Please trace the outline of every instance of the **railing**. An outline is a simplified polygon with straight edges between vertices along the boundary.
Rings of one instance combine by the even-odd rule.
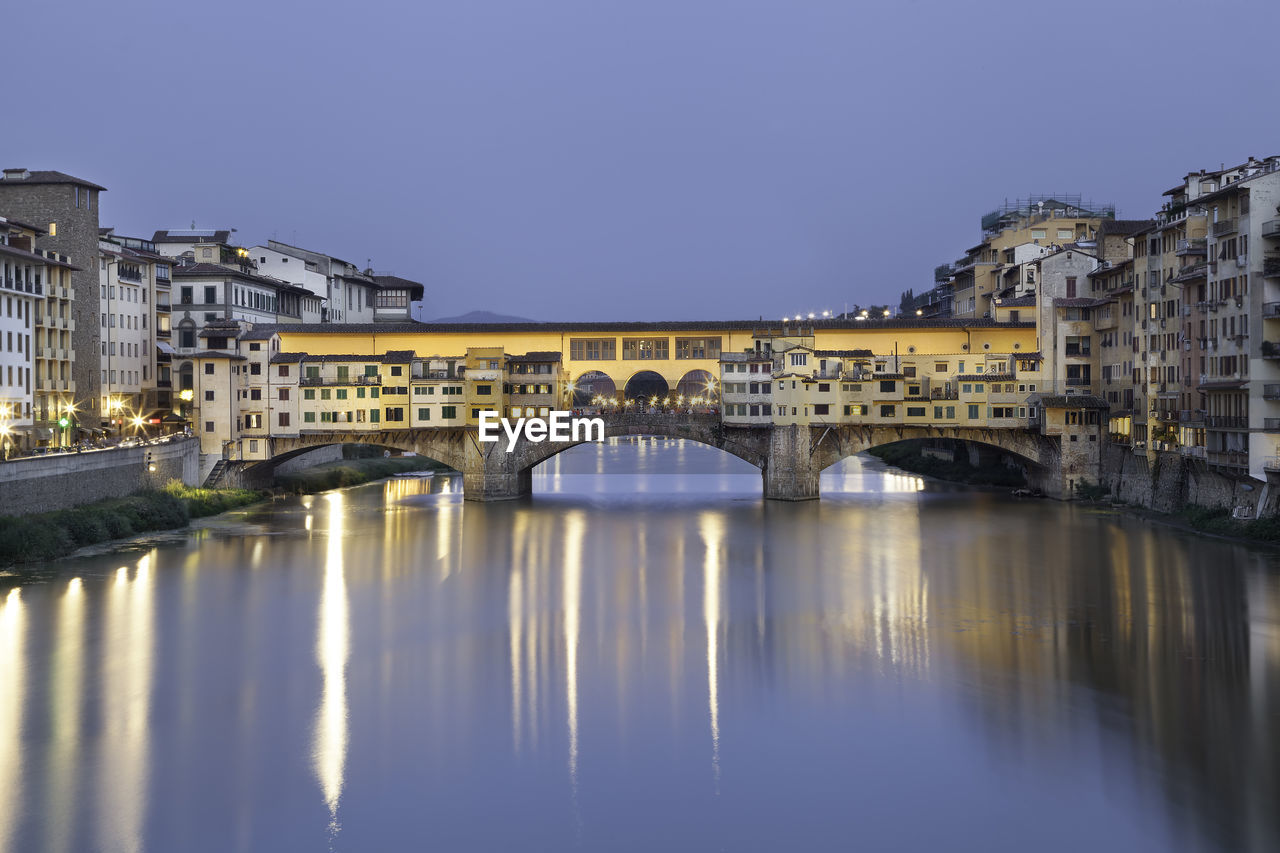
[[[1092,384],[1092,380],[1089,378],[1074,378],[1068,377],[1065,381],[1066,385],[1070,387],[1087,387]]]
[[[358,375],[346,377],[313,377],[305,376],[299,378],[299,386],[361,386],[382,385],[382,378],[378,376],[372,376]]]
[[[1263,384],[1263,399],[1280,400],[1280,384]]]
[[[1280,343],[1272,341],[1263,341],[1261,347],[1261,354],[1263,358],[1270,359],[1280,359]]]
[[[1273,471],[1280,471],[1280,456],[1271,456],[1265,458],[1263,464],[1264,470]]]
[[[1237,221],[1234,217],[1213,223],[1212,228],[1212,234],[1216,237],[1232,233],[1236,231],[1237,227]]]
[[[1265,238],[1280,238],[1280,218],[1263,223],[1261,230],[1261,236]]]
[[[1211,464],[1225,465],[1235,467],[1246,467],[1248,463],[1248,455],[1247,451],[1207,451],[1206,455],[1207,461]]]
[[[1248,425],[1247,418],[1242,416],[1215,416],[1211,415],[1206,418],[1206,425],[1211,428],[1240,429],[1245,429]]]
[[[430,371],[421,371],[410,374],[411,380],[448,380],[452,379],[461,380],[462,377],[445,370],[432,370]]]
[[[1280,418],[1264,418],[1263,425],[1263,430],[1267,432],[1276,432],[1280,431]]]
[[[1065,355],[1068,357],[1088,357],[1091,355],[1090,348],[1083,348],[1079,345],[1068,344],[1065,348]]]
[[[1211,264],[1205,261],[1187,265],[1177,271],[1176,278],[1181,279],[1193,278],[1204,275]]]
[[[1176,246],[1176,254],[1179,256],[1195,254],[1202,255],[1207,252],[1207,238],[1192,238],[1190,239],[1178,239]]]
[[[1267,277],[1280,277],[1280,258],[1265,258],[1263,266],[1263,275]]]

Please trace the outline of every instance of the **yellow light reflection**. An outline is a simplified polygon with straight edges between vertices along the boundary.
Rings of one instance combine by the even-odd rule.
[[[722,611],[723,553],[725,535],[724,518],[717,513],[705,512],[699,516],[699,531],[705,547],[704,568],[704,589],[703,612],[707,645],[708,706],[712,749],[712,764],[713,774],[718,788],[720,777],[720,745],[718,679],[718,641]]]
[[[581,629],[581,606],[582,558],[586,527],[585,519],[581,511],[569,512],[565,519],[564,579],[562,608],[564,624],[566,697],[566,710],[569,745],[568,766],[571,784],[576,798],[578,779],[578,651]]]
[[[53,695],[51,705],[54,739],[49,753],[48,798],[51,807],[47,808],[49,849],[55,851],[70,851],[73,823],[70,816],[74,814],[81,765],[80,758],[81,709],[84,672],[85,598],[81,579],[75,578],[70,581],[59,605],[58,624],[52,663],[52,685]]]
[[[150,757],[149,724],[154,652],[154,580],[149,555],[140,559],[131,581],[127,565],[118,568],[114,583],[102,590],[106,596],[101,665],[103,674],[103,724],[101,777],[97,785],[100,800],[96,822],[101,850],[143,850]]]
[[[6,800],[0,810],[0,849],[12,849],[11,841],[22,813],[23,785],[21,738],[25,684],[23,667],[25,621],[20,589],[14,588],[9,591],[0,610],[0,790]]]
[[[324,579],[319,608],[316,650],[317,661],[322,673],[322,694],[314,725],[312,757],[314,770],[330,814],[329,831],[332,837],[340,828],[337,813],[343,787],[348,741],[348,706],[346,684],[346,669],[349,656],[349,611],[343,561],[343,495],[337,491],[326,495],[328,502],[328,534]]]

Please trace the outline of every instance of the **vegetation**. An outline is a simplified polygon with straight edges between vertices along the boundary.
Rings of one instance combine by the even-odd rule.
[[[1102,483],[1091,483],[1086,480],[1082,480],[1076,484],[1076,496],[1082,499],[1092,501],[1101,500],[1111,494],[1110,487]]]
[[[1224,508],[1212,508],[1195,505],[1187,505],[1174,514],[1175,518],[1198,531],[1220,535],[1270,542],[1280,542],[1280,518],[1270,518],[1243,520],[1238,520],[1231,517],[1230,511]]]
[[[398,473],[427,470],[447,470],[446,466],[425,457],[418,456],[378,457],[349,457],[340,462],[324,464],[295,473],[277,475],[276,485],[283,490],[294,493],[312,493],[349,486],[387,477]]]
[[[261,500],[261,493],[240,489],[209,490],[185,487],[176,479],[158,491],[148,491],[122,498],[105,500],[70,509],[22,517],[0,516],[0,565],[46,561],[65,556],[82,547],[147,532],[185,527],[191,518],[211,515]]]
[[[922,454],[918,446],[912,443],[904,442],[871,449],[870,453],[889,464],[902,469],[943,480],[974,485],[1021,487],[1026,485],[1025,478],[1020,471],[999,464],[979,467],[970,466],[965,458],[950,461]]]

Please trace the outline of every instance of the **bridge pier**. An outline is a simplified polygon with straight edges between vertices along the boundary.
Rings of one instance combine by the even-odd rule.
[[[811,444],[811,430],[807,425],[774,426],[770,432],[767,458],[762,473],[764,497],[771,500],[800,501],[820,498],[819,478],[820,470],[814,459]]]
[[[532,491],[532,466],[523,466],[518,454],[504,452],[498,444],[481,445],[469,442],[466,451],[462,470],[465,501],[495,501],[516,499],[530,495]]]

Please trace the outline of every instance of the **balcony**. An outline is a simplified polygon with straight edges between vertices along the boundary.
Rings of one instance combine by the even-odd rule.
[[[1206,455],[1207,461],[1211,464],[1240,468],[1244,468],[1248,466],[1248,452],[1241,450],[1229,450],[1225,451],[1207,451]]]
[[[1230,218],[1212,224],[1212,233],[1215,238],[1233,233],[1237,230],[1237,220],[1234,218]]]
[[[369,386],[382,384],[382,378],[378,376],[371,376],[360,375],[345,377],[301,377],[298,385],[311,387],[322,386]]]
[[[1280,418],[1264,418],[1263,425],[1263,431],[1268,432],[1280,432]]]
[[[1280,384],[1263,384],[1263,398],[1270,400],[1280,400]]]
[[[1280,456],[1271,456],[1264,459],[1263,466],[1264,470],[1271,471],[1280,471]]]
[[[1263,341],[1261,347],[1261,354],[1264,359],[1280,359],[1280,343],[1272,341]]]
[[[1261,235],[1263,238],[1276,239],[1280,239],[1280,219],[1275,219],[1264,223],[1261,228]]]
[[[1187,265],[1181,268],[1177,273],[1174,280],[1179,281],[1186,281],[1193,280],[1197,278],[1205,277],[1210,265],[1208,262],[1203,261],[1196,263]]]
[[[1176,248],[1176,255],[1180,256],[1195,255],[1203,256],[1207,254],[1207,238],[1193,238],[1191,239],[1181,239],[1177,241]]]
[[[1238,416],[1211,415],[1205,418],[1206,426],[1217,429],[1247,429],[1248,425],[1248,417]]]
[[[1263,273],[1264,277],[1280,277],[1280,257],[1269,257],[1264,259],[1263,268]]]

